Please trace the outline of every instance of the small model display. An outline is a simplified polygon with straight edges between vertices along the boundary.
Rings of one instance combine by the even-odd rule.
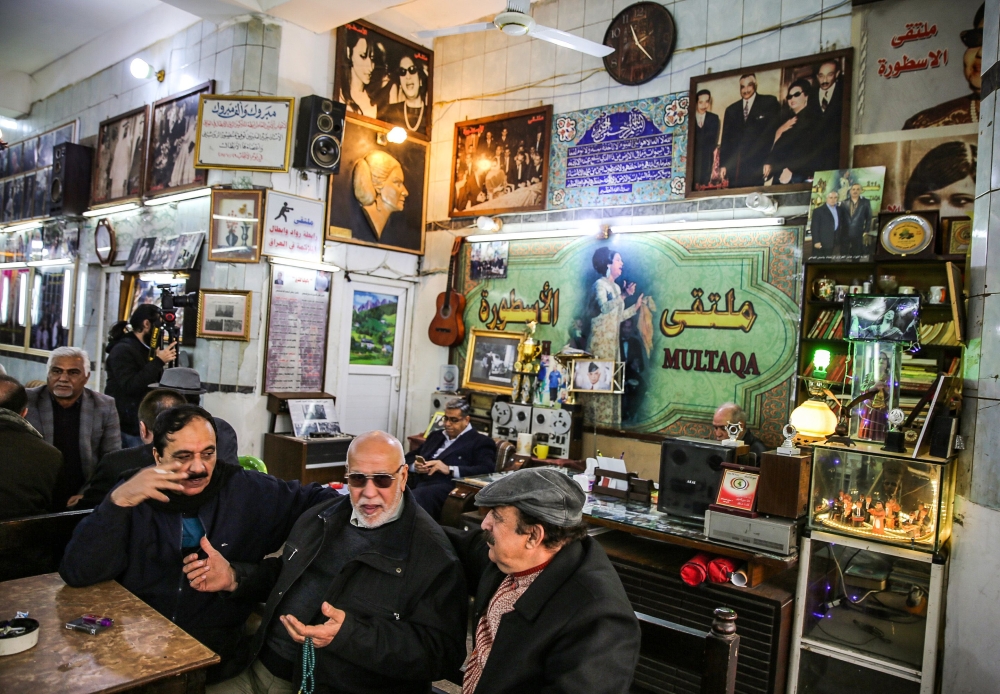
[[[945,459],[922,457],[914,459],[902,454],[886,454],[875,444],[860,443],[855,447],[817,444],[814,449],[812,482],[810,527],[831,532],[874,539],[881,542],[905,545],[913,549],[934,553],[950,537],[952,522],[951,513],[954,479],[953,466]]]

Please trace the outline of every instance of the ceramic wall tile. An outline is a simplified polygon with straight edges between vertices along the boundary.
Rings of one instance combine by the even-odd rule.
[[[850,13],[844,13],[843,15],[829,19],[823,19],[820,24],[821,28],[821,51],[829,51],[842,49],[851,47],[851,18]]]
[[[707,40],[708,14],[708,0],[680,0],[674,4],[673,14],[677,29],[676,49],[683,49],[703,45]]]
[[[737,68],[741,65],[742,46],[739,38],[719,44],[706,47],[705,70],[706,73],[710,71],[714,73]]]
[[[819,52],[820,43],[821,25],[818,21],[782,29],[780,37],[779,59],[783,60],[801,57]]]
[[[565,31],[578,28],[583,27],[585,23],[585,0],[561,0],[558,4],[558,28]]]
[[[774,0],[743,0],[743,25],[742,29],[745,34],[750,34],[778,26],[781,20],[781,2]]]
[[[485,52],[486,32],[473,32],[462,35],[462,55],[463,59],[481,56]]]
[[[468,58],[462,61],[461,92],[462,96],[467,98],[480,96],[483,91],[485,56],[481,54],[474,57]]]
[[[731,39],[735,39],[743,33],[744,13],[743,0],[708,0],[708,16],[712,19],[707,24],[707,35],[706,40],[710,43]]]
[[[613,0],[585,0],[585,13],[584,24],[588,25],[601,22],[608,23],[612,18]]]

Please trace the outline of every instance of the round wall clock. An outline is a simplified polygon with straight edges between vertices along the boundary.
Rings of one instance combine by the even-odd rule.
[[[116,250],[116,239],[115,234],[107,218],[102,218],[98,222],[94,232],[95,253],[99,262],[102,266],[106,266],[110,265],[114,258]]]
[[[888,222],[883,229],[880,236],[881,244],[886,251],[894,255],[911,255],[919,253],[928,247],[933,240],[933,230],[930,223],[922,216],[912,215],[901,215]]]
[[[615,48],[615,52],[603,58],[605,67],[613,79],[624,85],[638,85],[650,81],[662,72],[672,56],[676,35],[676,27],[672,16],[664,6],[654,2],[640,2],[623,9],[613,20],[606,31],[603,44]]]

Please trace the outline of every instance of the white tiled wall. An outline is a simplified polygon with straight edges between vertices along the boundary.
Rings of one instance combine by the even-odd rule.
[[[551,103],[557,113],[686,90],[693,76],[849,47],[851,40],[851,5],[840,0],[676,0],[663,2],[675,19],[678,31],[675,54],[660,77],[638,87],[619,86],[603,70],[603,60],[536,40],[508,36],[497,30],[442,38],[435,40],[435,101],[428,220],[446,219],[454,122]],[[534,21],[601,42],[611,18],[635,0],[544,0],[532,6]]]

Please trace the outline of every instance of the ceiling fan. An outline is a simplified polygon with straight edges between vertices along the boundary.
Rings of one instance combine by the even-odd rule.
[[[414,36],[424,39],[498,29],[510,36],[527,36],[549,42],[559,46],[572,49],[596,57],[603,57],[614,52],[614,48],[556,29],[538,25],[528,13],[530,6],[530,0],[507,0],[507,7],[505,11],[496,15],[492,21],[458,26],[441,29],[416,32]]]

